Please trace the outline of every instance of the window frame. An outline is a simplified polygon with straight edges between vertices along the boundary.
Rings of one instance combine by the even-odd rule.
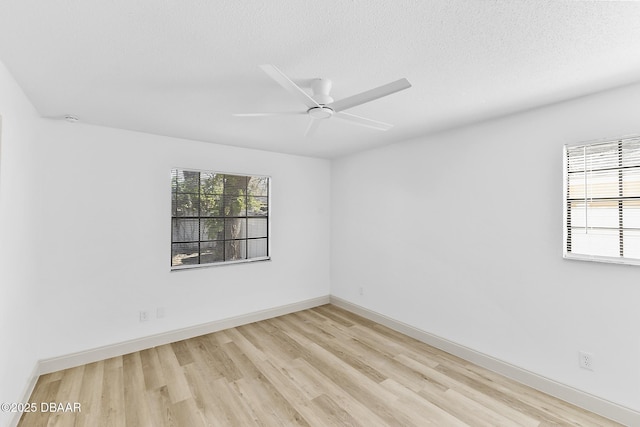
[[[249,174],[242,172],[226,172],[193,168],[177,167],[172,167],[169,172],[169,202],[171,205],[171,209],[169,233],[170,242],[169,246],[170,258],[170,271],[180,271],[198,268],[216,267],[265,261],[271,261],[271,216],[272,208],[271,204],[272,200],[271,194],[272,188],[272,176],[261,174]],[[244,177],[248,179],[253,178],[267,178],[267,215],[251,215],[247,212],[241,216],[227,216],[223,214],[219,216],[203,216],[199,208],[198,216],[190,217],[199,221],[204,218],[215,218],[219,219],[232,218],[243,218],[248,221],[251,218],[262,218],[266,219],[266,236],[253,238],[246,236],[240,239],[227,239],[217,240],[224,245],[231,240],[240,240],[245,242],[245,257],[248,250],[248,242],[251,240],[266,239],[266,255],[257,257],[201,263],[177,265],[173,265],[173,244],[182,242],[174,242],[174,219],[185,217],[174,216],[173,203],[173,171],[181,171],[194,172],[200,174],[198,183],[199,191],[199,198],[202,194],[201,191],[201,173],[229,176]],[[198,237],[198,244],[203,242],[201,234]],[[226,193],[218,195],[224,199]],[[245,193],[245,198],[249,195]],[[245,229],[245,234],[249,231]]]
[[[563,258],[571,260],[587,261],[631,265],[640,265],[640,258],[636,258],[621,256],[610,256],[589,254],[575,253],[569,250],[569,243],[570,239],[569,230],[570,215],[569,210],[569,163],[568,150],[576,147],[601,145],[606,144],[618,144],[618,150],[622,152],[622,143],[626,141],[640,141],[640,136],[636,135],[629,135],[616,138],[607,138],[595,140],[564,144],[563,147],[563,185],[562,190],[563,196]],[[619,222],[618,228],[608,228],[612,230],[617,230],[618,234],[619,244],[624,254],[624,235],[625,228],[622,222]],[[619,188],[625,185],[621,175],[618,182]],[[621,193],[617,197],[621,200],[626,200]],[[586,187],[585,190],[585,202],[589,199],[586,195]],[[621,154],[619,154],[620,162],[623,160]],[[620,170],[623,170],[623,166],[619,166]],[[622,206],[617,209],[623,210]],[[590,228],[585,224],[586,229]],[[616,198],[611,198],[612,201]]]

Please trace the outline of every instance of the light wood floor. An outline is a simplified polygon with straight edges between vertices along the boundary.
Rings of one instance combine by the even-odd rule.
[[[331,305],[320,307],[41,376],[31,397],[31,402],[80,402],[81,413],[28,413],[23,416],[19,427],[62,426],[167,426],[188,427],[211,426],[431,426],[613,426],[617,424],[505,378]]]

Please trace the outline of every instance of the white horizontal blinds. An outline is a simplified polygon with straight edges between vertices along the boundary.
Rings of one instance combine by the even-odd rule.
[[[567,189],[566,187],[566,252],[597,257],[614,257],[640,260],[640,137],[566,147]]]
[[[269,186],[270,182],[269,177],[236,175],[210,172],[173,169],[172,174],[172,242],[171,267],[198,264],[209,264],[268,257]]]

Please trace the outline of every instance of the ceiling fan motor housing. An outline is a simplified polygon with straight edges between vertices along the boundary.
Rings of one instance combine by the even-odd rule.
[[[334,101],[332,97],[329,94],[332,87],[332,83],[330,79],[316,78],[311,83],[311,88],[313,92],[313,96],[312,97],[316,102],[322,106],[330,103]]]
[[[312,98],[321,106],[317,107],[312,107],[307,111],[310,116],[316,119],[325,119],[330,118],[333,114],[333,109],[324,106],[333,102],[333,98],[329,95],[332,85],[331,80],[319,78],[313,80],[311,83],[311,88],[313,92]]]
[[[308,115],[316,119],[324,119],[329,118],[333,115],[334,111],[330,108],[322,106],[318,107],[315,107],[311,108],[307,111]]]

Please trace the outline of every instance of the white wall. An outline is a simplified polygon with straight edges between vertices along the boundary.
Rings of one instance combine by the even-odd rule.
[[[329,196],[330,166],[328,161],[177,139],[107,128],[48,120],[43,120],[40,149],[34,161],[34,171],[40,184],[37,196],[38,280],[43,303],[41,313],[52,333],[42,334],[40,357],[46,358],[271,308],[329,294]],[[170,272],[170,171],[173,167],[265,175],[272,176],[271,261]],[[141,309],[151,310],[152,321],[139,323],[138,314]],[[159,306],[165,309],[165,317],[157,320],[154,313]]]
[[[38,121],[37,114],[4,66],[0,62],[0,116],[2,120],[0,136],[0,343],[0,402],[13,402],[22,397],[34,369],[37,358],[37,348],[39,328],[36,319],[38,311],[35,302],[38,297],[38,289],[33,264],[29,261],[35,238],[34,222],[35,216],[32,200],[36,182],[32,175],[31,160],[36,148],[35,133]],[[0,425],[6,425],[13,414],[0,411]]]
[[[562,149],[563,143],[640,133],[640,84],[433,136],[372,150],[332,162],[332,295],[551,379],[636,410],[640,410],[640,271],[639,267],[562,260]],[[594,353],[594,372],[578,368],[578,350]]]
[[[144,134],[121,130],[39,118],[10,75],[0,68],[0,113],[3,119],[0,207],[1,319],[0,402],[19,401],[38,360],[64,355],[329,295],[330,161]],[[271,227],[271,261],[170,272],[170,169],[175,167],[272,176]],[[151,311],[151,320],[140,324],[138,314],[143,309]],[[157,307],[165,308],[165,318],[155,319]],[[10,418],[0,418],[0,425]]]

